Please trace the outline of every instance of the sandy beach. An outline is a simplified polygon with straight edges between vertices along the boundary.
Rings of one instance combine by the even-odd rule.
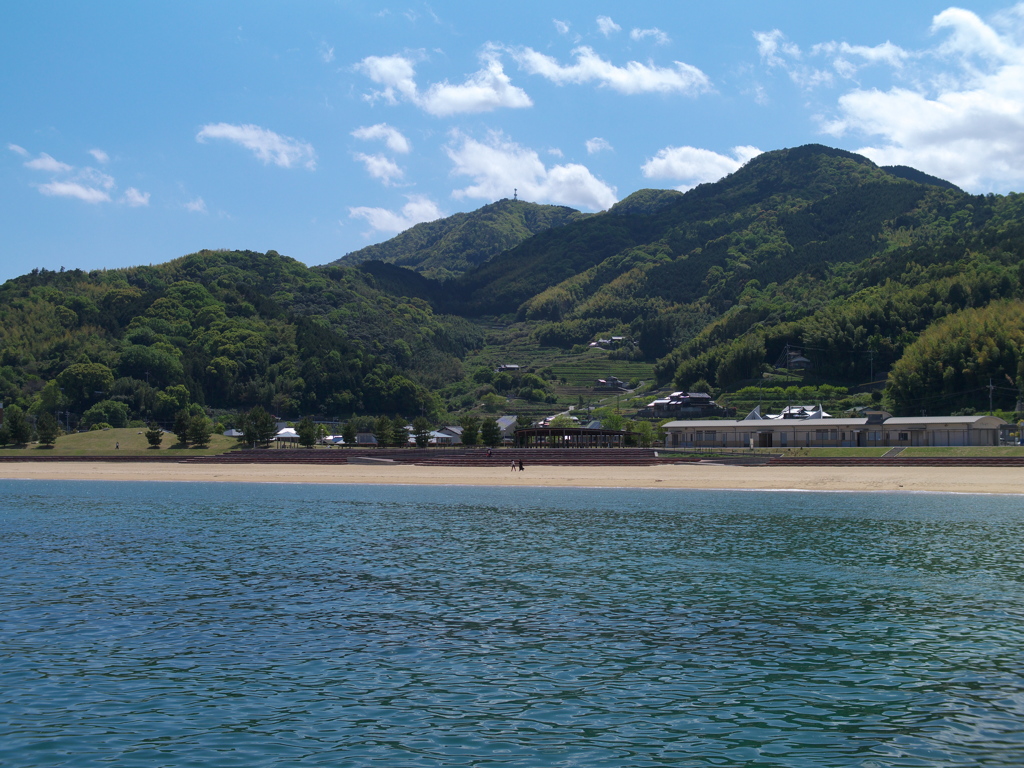
[[[23,463],[0,464],[0,478],[34,480],[172,481],[266,483],[412,484],[474,486],[612,487],[633,488],[780,490],[837,491],[878,491],[1024,494],[1024,471],[1012,468],[862,467],[754,467],[690,464],[632,467],[605,466],[579,467],[528,465],[523,472],[510,472],[507,467],[481,468],[422,466],[405,464],[312,466],[290,465],[219,465],[131,463]]]

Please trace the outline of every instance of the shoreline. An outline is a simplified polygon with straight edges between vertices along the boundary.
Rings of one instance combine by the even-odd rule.
[[[20,462],[0,465],[0,479],[23,480],[83,480],[149,482],[203,482],[477,486],[510,487],[643,488],[685,490],[903,492],[1024,495],[1024,470],[1010,467],[958,467],[956,472],[940,467],[764,467],[732,466],[696,463],[630,467],[527,465],[525,472],[510,472],[508,468],[488,467],[443,467],[405,464],[387,465],[350,464],[323,466],[234,464],[161,464],[125,461],[113,463],[95,462],[53,463]]]

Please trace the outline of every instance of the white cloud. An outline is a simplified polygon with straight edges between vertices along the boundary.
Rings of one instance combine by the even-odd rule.
[[[965,59],[975,55],[994,63],[1003,63],[1015,60],[1020,61],[1021,50],[1009,36],[1005,38],[971,11],[952,7],[933,17],[931,32],[943,30],[949,32],[949,38],[937,48],[939,55],[950,55]]]
[[[112,190],[117,186],[114,178],[109,175],[90,167],[83,167],[77,175],[80,180],[87,181],[90,185],[101,187],[107,190]]]
[[[770,67],[781,67],[786,65],[786,58],[800,59],[802,55],[799,46],[791,42],[786,41],[783,34],[780,30],[776,29],[769,32],[755,32],[754,37],[758,44],[758,52],[764,62]]]
[[[875,46],[852,45],[848,43],[832,41],[813,45],[806,53],[796,44],[788,40],[780,30],[776,29],[769,32],[755,32],[759,53],[764,63],[771,69],[777,68],[783,70],[795,84],[806,89],[834,85],[836,75],[843,79],[853,79],[864,66],[885,65],[900,70],[911,56],[909,52],[888,41]],[[816,59],[827,59],[825,66],[816,66],[807,62]]]
[[[24,163],[28,168],[50,174],[58,178],[44,184],[33,184],[45,196],[75,198],[92,204],[111,201],[111,194],[116,188],[116,183],[113,177],[94,168],[86,166],[79,169],[57,160],[46,153],[40,153],[38,157]]]
[[[44,184],[31,184],[44,195],[54,197],[69,197],[93,204],[112,201],[112,195],[118,186],[114,177],[90,166],[78,168],[57,160],[47,153],[40,153],[38,157],[23,163],[29,169],[51,174],[52,181]],[[133,207],[148,206],[150,194],[141,192],[133,187],[128,187],[117,202]],[[88,151],[98,162],[108,162],[109,156],[100,149],[93,149]],[[24,157],[29,155],[26,149],[8,143],[8,149]]]
[[[500,133],[492,133],[485,144],[455,132],[452,143],[444,149],[454,164],[452,174],[473,178],[473,185],[452,192],[457,199],[470,198],[493,200],[507,197],[517,188],[520,198],[597,210],[607,209],[617,201],[615,190],[597,178],[583,165],[569,164],[546,167],[535,151],[523,147],[507,139]]]
[[[316,168],[316,154],[312,145],[290,137],[282,136],[274,132],[252,124],[236,125],[225,123],[204,125],[196,136],[196,142],[205,143],[207,139],[224,139],[235,143],[251,151],[265,164],[274,164],[280,167],[288,168],[301,164],[311,171]]]
[[[556,147],[557,148],[550,148],[546,151],[549,155],[560,158],[564,157],[564,153],[561,149]]]
[[[873,47],[857,45],[851,45],[845,42],[840,43],[832,42],[814,45],[811,50],[812,55],[823,55],[832,57],[832,65],[843,77],[852,77],[854,73],[864,65],[869,64],[886,64],[897,69],[903,66],[910,56],[909,52],[895,45],[888,41]],[[850,60],[858,59],[860,64]]]
[[[325,42],[321,42],[319,49],[319,55],[323,63],[328,64],[334,61],[335,58],[334,47],[329,45]]]
[[[928,84],[915,87],[892,86],[888,90],[856,88],[839,97],[835,117],[822,123],[823,130],[834,136],[862,135],[870,143],[858,150],[879,164],[905,164],[951,181],[974,192],[1019,187],[1024,181],[1024,170],[1019,159],[1024,155],[1024,44],[1018,42],[1019,24],[1010,24],[1003,31],[985,22],[971,12],[953,7],[933,17],[932,32],[945,36],[934,48],[910,56],[931,66],[920,80]]]
[[[362,207],[353,207],[349,209],[350,217],[363,219],[367,221],[373,230],[388,233],[397,233],[405,230],[421,222],[432,221],[444,216],[435,203],[425,196],[419,195],[408,195],[406,203],[398,213],[384,208]]]
[[[198,197],[185,203],[184,206],[186,210],[191,212],[204,214],[208,213],[206,203],[202,197]]]
[[[427,112],[436,116],[444,116],[453,114],[491,111],[498,108],[523,108],[532,106],[532,102],[527,94],[521,89],[512,85],[497,57],[490,57],[485,67],[472,75],[462,85],[451,85],[446,82],[432,84],[421,100],[420,106]]]
[[[667,34],[658,28],[642,29],[635,28],[630,31],[630,36],[632,40],[639,42],[650,36],[656,44],[661,45],[669,43],[670,39]]]
[[[709,91],[711,87],[709,78],[698,68],[676,61],[674,69],[631,61],[624,67],[618,67],[603,59],[586,45],[572,51],[577,61],[572,65],[562,65],[556,59],[529,48],[514,49],[510,52],[522,68],[531,74],[540,75],[559,85],[578,84],[595,81],[601,85],[626,94],[657,92],[693,95]]]
[[[126,188],[124,195],[119,201],[131,207],[143,207],[149,205],[150,197],[150,192],[143,193],[133,187]]]
[[[404,176],[403,170],[391,159],[382,155],[368,155],[357,152],[354,156],[356,160],[362,163],[370,176],[381,181],[385,186],[391,186],[397,181],[401,180]]]
[[[596,21],[600,32],[606,37],[608,37],[612,34],[621,31],[621,27],[617,24],[608,16],[598,16]]]
[[[36,170],[53,173],[66,173],[73,170],[73,166],[66,164],[55,159],[47,153],[41,153],[38,157],[24,163],[25,167]]]
[[[415,69],[413,61],[400,55],[382,56],[369,56],[354,66],[356,70],[363,73],[375,83],[384,86],[383,90],[373,92],[368,97],[370,101],[381,99],[392,105],[397,104],[400,96],[415,103],[418,96],[418,91],[415,81]]]
[[[770,68],[779,68],[785,71],[793,82],[803,88],[808,89],[823,85],[830,85],[833,81],[833,72],[802,63],[803,53],[796,44],[786,40],[782,32],[776,29],[769,32],[755,32],[754,36],[758,43],[759,54],[766,65]]]
[[[595,154],[604,151],[609,151],[613,150],[612,145],[605,139],[599,137],[595,137],[584,142],[588,154]]]
[[[380,123],[375,125],[359,127],[350,134],[357,139],[370,141],[375,140],[382,140],[391,151],[401,154],[408,154],[411,150],[411,146],[407,138],[397,129],[384,123]]]
[[[381,99],[392,105],[404,100],[414,104],[428,113],[437,116],[493,111],[499,108],[523,108],[532,106],[532,101],[522,89],[512,85],[495,50],[488,47],[481,55],[483,67],[471,75],[461,84],[452,84],[447,81],[432,84],[422,93],[415,82],[415,66],[411,59],[397,55],[382,57],[371,56],[362,60],[355,68],[383,88],[368,95],[370,101]]]
[[[557,32],[562,35],[568,34],[570,30],[570,25],[566,22],[557,19],[553,19],[553,23],[555,27]]]
[[[85,202],[93,204],[104,202],[110,202],[111,198],[107,192],[72,181],[53,181],[38,186],[41,193],[48,196],[76,198]]]
[[[734,147],[730,156],[690,146],[664,148],[642,166],[641,171],[645,177],[677,180],[683,182],[677,189],[684,191],[702,183],[716,181],[737,170],[746,162],[760,154],[761,150],[752,146],[740,146]]]

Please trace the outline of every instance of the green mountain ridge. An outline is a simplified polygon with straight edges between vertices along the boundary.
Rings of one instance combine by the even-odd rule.
[[[589,341],[616,334],[636,341],[611,355],[652,365],[659,383],[684,389],[699,382],[723,391],[757,382],[788,349],[799,348],[813,362],[815,380],[843,386],[868,382],[873,372],[891,370],[884,404],[898,413],[943,412],[986,404],[990,378],[1005,388],[999,396],[1012,405],[1024,381],[1024,221],[1024,195],[973,195],[913,169],[883,168],[856,154],[816,144],[761,154],[723,180],[688,191],[640,190],[604,213],[585,216],[569,209],[506,200],[399,235],[356,260],[311,268],[274,252],[203,251],[157,266],[105,271],[34,272],[0,285],[0,398],[42,412],[69,408],[79,414],[101,405],[140,418],[166,418],[184,403],[229,410],[260,405],[290,419],[307,413],[328,418],[358,414],[451,415],[487,395],[543,401],[553,397],[550,385],[536,376],[516,386],[466,368],[488,344],[499,351],[514,337],[522,362],[547,349],[587,367],[609,355],[587,350]]]

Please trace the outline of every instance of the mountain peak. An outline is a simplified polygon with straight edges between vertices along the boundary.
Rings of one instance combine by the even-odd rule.
[[[503,198],[473,211],[418,224],[389,240],[349,254],[332,264],[350,266],[373,260],[407,267],[435,279],[445,279],[457,276],[487,261],[497,254],[514,247],[535,234],[581,219],[588,215],[566,206],[545,205],[514,199]]]

